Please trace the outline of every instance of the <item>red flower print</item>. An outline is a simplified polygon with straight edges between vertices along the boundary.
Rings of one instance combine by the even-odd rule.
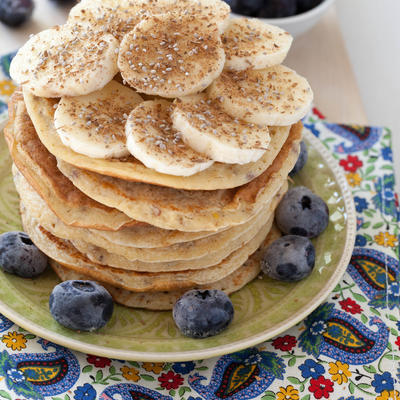
[[[359,304],[358,304],[350,298],[348,298],[339,302],[340,305],[343,310],[352,314],[358,314],[363,311]]]
[[[400,351],[400,336],[398,336],[395,342],[396,346],[397,344],[398,347]]]
[[[345,170],[346,171],[354,173],[358,168],[363,166],[363,162],[356,156],[354,156],[348,155],[347,159],[341,159],[339,163]]]
[[[322,375],[317,378],[318,379],[311,378],[310,382],[309,391],[314,393],[313,394],[316,399],[321,399],[322,397],[329,398],[329,392],[333,392],[333,384],[334,384],[331,380],[327,379],[325,379]]]
[[[276,348],[274,349],[278,349],[282,351],[290,351],[296,345],[297,341],[295,337],[294,336],[284,335],[286,336],[276,338],[272,343],[272,345]]]
[[[318,109],[314,107],[312,110],[314,114],[315,114],[321,119],[325,119],[325,117]]]
[[[166,373],[162,373],[158,378],[159,382],[161,383],[161,387],[165,388],[168,390],[172,389],[176,389],[182,384],[184,380],[182,376],[180,374],[176,374],[171,370]]]
[[[96,366],[94,367],[103,368],[110,365],[111,365],[111,361],[109,358],[94,356],[96,355],[88,355],[87,360],[90,364],[94,364]]]

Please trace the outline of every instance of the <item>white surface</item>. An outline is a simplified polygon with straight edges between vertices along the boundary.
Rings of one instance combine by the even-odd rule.
[[[400,0],[337,0],[336,4],[338,17],[351,62],[353,67],[368,120],[371,125],[384,125],[392,130],[393,138],[393,149],[397,182],[397,192],[400,192],[400,64],[400,26],[399,22],[400,10]]]
[[[393,131],[393,148],[397,178],[397,188],[400,189],[400,102],[399,98],[400,90],[400,25],[398,21],[400,14],[400,0],[336,0],[336,6],[339,20],[349,55],[358,83],[369,123],[375,125],[385,125]],[[63,23],[65,21],[68,8],[64,8],[49,0],[36,0],[36,8],[32,19],[29,23],[18,29],[9,29],[0,23],[0,53],[3,54],[16,49],[26,41],[30,33],[36,33],[50,26]]]

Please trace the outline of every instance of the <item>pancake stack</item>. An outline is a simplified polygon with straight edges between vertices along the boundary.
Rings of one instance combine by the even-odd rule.
[[[83,0],[71,10],[67,24],[37,34],[19,51],[11,67],[11,75],[23,87],[11,97],[5,136],[14,162],[13,171],[14,181],[21,198],[21,215],[24,228],[36,245],[50,257],[52,267],[61,279],[89,279],[98,281],[108,289],[116,302],[129,306],[160,310],[171,309],[178,297],[191,288],[215,288],[233,294],[260,273],[260,258],[265,247],[280,234],[273,225],[274,210],[287,189],[287,178],[298,157],[302,126],[300,121],[312,102],[312,92],[304,78],[280,64],[290,47],[291,37],[282,30],[249,19],[229,20],[229,8],[224,2],[201,0],[124,2]]]

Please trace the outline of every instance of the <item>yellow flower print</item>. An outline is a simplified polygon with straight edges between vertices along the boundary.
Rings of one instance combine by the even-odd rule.
[[[16,88],[12,81],[8,80],[3,80],[1,81],[0,82],[0,93],[1,95],[10,96],[12,95]]]
[[[142,365],[142,366],[146,371],[156,373],[154,374],[158,374],[163,370],[164,364],[165,363],[160,363],[144,362]]]
[[[140,376],[138,375],[139,371],[136,369],[132,367],[125,366],[120,369],[124,378],[128,380],[136,382],[140,380]]]
[[[377,244],[386,247],[393,247],[397,246],[397,237],[394,235],[387,232],[381,232],[377,235],[375,235],[374,239]]]
[[[349,365],[345,363],[341,363],[340,361],[335,362],[337,363],[330,362],[329,364],[330,368],[328,372],[332,375],[331,376],[332,380],[336,382],[340,385],[343,383],[347,383],[348,382],[348,378],[352,375],[350,371],[347,369],[349,369]]]
[[[348,183],[351,187],[359,186],[362,180],[361,176],[357,173],[347,173],[346,176]]]
[[[384,390],[380,395],[376,397],[376,400],[400,400],[400,394],[397,390],[393,390],[389,392],[388,390]]]
[[[299,398],[299,394],[298,390],[293,387],[292,385],[288,385],[286,388],[282,387],[280,387],[280,391],[276,394],[276,400],[298,400]]]
[[[8,332],[10,333],[3,335],[2,340],[3,344],[4,342],[8,348],[12,348],[12,350],[16,350],[20,351],[21,349],[26,348],[26,344],[27,340],[24,335],[15,331],[11,332]]]

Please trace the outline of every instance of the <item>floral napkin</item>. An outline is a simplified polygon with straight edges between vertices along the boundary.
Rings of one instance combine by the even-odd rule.
[[[234,399],[291,400],[329,399],[337,400],[400,399],[400,381],[399,248],[399,208],[395,192],[390,131],[386,128],[326,123],[320,112],[315,109],[305,118],[304,123],[332,153],[342,168],[353,192],[357,215],[357,232],[355,248],[346,273],[325,302],[303,321],[284,333],[255,347],[220,357],[202,361],[166,363],[136,362],[110,359],[72,351],[31,334],[0,315],[0,399],[105,400],[168,400]],[[8,68],[12,55],[0,58],[0,123],[6,118],[7,100],[15,88],[9,77]]]

